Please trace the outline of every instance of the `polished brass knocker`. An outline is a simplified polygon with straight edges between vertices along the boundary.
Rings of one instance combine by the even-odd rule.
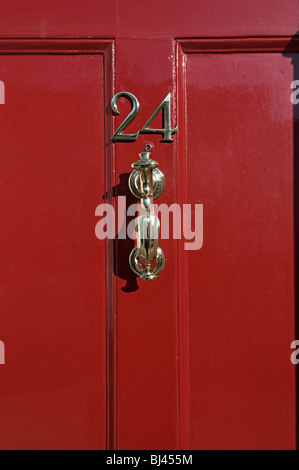
[[[139,154],[140,160],[134,162],[131,166],[133,170],[129,178],[129,188],[134,196],[140,199],[140,212],[135,225],[137,244],[135,248],[131,252],[129,260],[130,266],[134,273],[142,279],[147,281],[156,279],[159,273],[163,270],[165,263],[165,258],[162,250],[158,247],[159,242],[160,224],[159,218],[153,212],[153,207],[154,199],[156,199],[163,193],[165,186],[165,180],[164,175],[158,168],[158,163],[150,158],[151,152],[143,152]]]

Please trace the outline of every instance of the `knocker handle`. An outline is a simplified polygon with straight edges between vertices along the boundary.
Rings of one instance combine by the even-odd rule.
[[[143,152],[139,154],[140,159],[131,165],[133,169],[129,179],[129,186],[131,191],[136,197],[140,199],[140,214],[136,220],[136,231],[137,245],[131,252],[129,261],[132,271],[143,280],[155,280],[164,267],[165,263],[165,258],[163,252],[159,246],[160,221],[158,217],[152,213],[154,200],[161,195],[165,187],[165,179],[163,174],[158,168],[158,163],[154,160],[150,159],[151,152]]]

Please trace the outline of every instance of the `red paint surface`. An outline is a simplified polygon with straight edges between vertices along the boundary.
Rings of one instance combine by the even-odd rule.
[[[204,204],[204,245],[202,250],[188,254],[189,295],[188,300],[189,332],[190,408],[191,448],[287,448],[294,445],[295,399],[294,369],[290,361],[289,345],[294,335],[293,274],[293,115],[289,89],[292,78],[291,60],[279,54],[250,54],[188,56],[186,78],[188,116],[197,117],[188,119],[187,196],[189,202]],[[199,108],[205,113],[196,114]],[[194,174],[202,176],[197,179]]]
[[[290,362],[290,344],[295,338],[293,254],[293,111],[289,96],[295,68],[283,51],[298,27],[299,7],[295,0],[283,0],[243,2],[196,1],[152,2],[150,6],[136,1],[27,1],[25,15],[23,2],[16,0],[4,5],[0,17],[1,38],[19,38],[19,42],[1,40],[0,49],[12,55],[0,56],[0,78],[6,85],[6,105],[0,107],[0,169],[2,216],[1,228],[0,337],[6,344],[7,365],[0,368],[0,448],[112,448],[127,449],[232,448],[295,448],[295,371]],[[116,195],[126,195],[129,204],[137,201],[130,196],[127,183],[130,166],[146,143],[153,143],[153,155],[166,175],[166,190],[159,202],[204,203],[204,246],[199,252],[184,252],[182,242],[162,240],[160,244],[166,256],[166,268],[155,283],[137,282],[127,263],[132,242],[116,239],[106,244],[95,239],[95,209],[104,199],[114,203]],[[108,103],[113,93],[126,90],[137,95],[142,108],[127,132],[135,132],[142,127],[168,93],[173,92],[173,125],[180,125],[174,144],[161,144],[159,136],[141,135],[136,143],[109,144],[113,122]],[[130,109],[127,102],[119,100],[120,113],[114,124],[118,127]],[[115,62],[111,61],[114,44],[85,38],[109,38],[115,43]],[[247,37],[241,41],[226,39],[233,36]],[[196,41],[200,37],[210,37],[210,41]],[[75,37],[85,41],[60,40]],[[176,38],[185,39],[178,48]],[[159,115],[155,128],[162,123]]]
[[[6,344],[6,365],[1,368],[0,406],[1,416],[0,445],[2,449],[11,448],[91,448],[104,447],[106,438],[106,391],[105,368],[106,359],[105,304],[105,245],[94,237],[94,214],[96,201],[100,201],[104,192],[103,165],[103,73],[101,56],[23,56],[1,57],[1,76],[6,85],[6,105],[1,107],[0,141],[1,151],[0,177],[1,181],[1,338]]]
[[[117,353],[118,381],[117,385],[118,407],[118,442],[121,449],[171,449],[179,447],[178,342],[177,272],[178,272],[176,241],[161,240],[160,245],[166,254],[167,268],[154,283],[147,283],[134,278],[127,261],[134,242],[124,242],[120,240],[118,244],[117,263],[116,307],[117,311]],[[152,41],[148,40],[139,40],[137,45],[136,40],[124,40],[117,44],[117,56],[116,81],[118,90],[133,90],[140,101],[141,107],[138,117],[128,128],[128,132],[134,132],[141,128],[173,87],[172,72],[174,61],[173,43],[169,40]],[[166,176],[166,190],[158,201],[170,204],[176,200],[176,175],[175,144],[160,144],[161,136],[141,135],[137,143],[116,145],[117,194],[127,194],[129,204],[136,202],[136,198],[130,196],[127,183],[131,164],[147,142],[153,143],[153,156]],[[115,123],[121,122],[126,108],[119,108],[122,114]],[[155,124],[160,127],[162,119],[159,115]]]
[[[191,37],[252,36],[293,35],[299,28],[298,5],[297,0],[263,0],[251,0],[251,2],[243,2],[239,0],[228,0],[224,3],[217,0],[164,0],[162,5],[160,0],[152,0],[150,4],[146,4],[137,0],[110,0],[109,2],[93,0],[27,0],[25,12],[22,0],[12,0],[3,4],[0,23],[2,37],[37,37],[41,38],[52,37],[104,37],[108,38],[119,37],[127,38],[150,37]]]

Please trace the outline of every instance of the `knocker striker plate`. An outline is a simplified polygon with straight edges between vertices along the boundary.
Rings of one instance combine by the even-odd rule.
[[[138,258],[138,249],[136,246],[132,251],[129,258],[129,262],[130,266],[134,273],[142,279],[148,281],[157,279],[158,274],[160,274],[163,269],[165,265],[165,257],[163,252],[161,248],[158,248],[157,253],[156,262],[156,266],[151,273],[148,273],[142,268]]]
[[[163,172],[160,169],[156,168],[153,171],[153,195],[154,199],[156,199],[161,196],[165,188],[165,180]],[[138,170],[133,170],[130,176],[129,181],[129,186],[130,190],[135,197],[139,199],[141,198],[140,187],[140,183],[139,174]]]

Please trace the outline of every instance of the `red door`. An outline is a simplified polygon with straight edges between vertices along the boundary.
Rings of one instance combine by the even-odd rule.
[[[254,0],[249,4],[233,0],[226,6],[218,0],[157,2],[79,0],[42,2],[18,0],[1,8],[0,70],[1,228],[0,341],[5,347],[5,365],[0,365],[0,449],[294,449],[296,440],[296,371],[290,359],[292,342],[296,339],[294,293],[294,173],[297,150],[297,108],[291,101],[292,83],[296,78],[299,47],[295,36],[298,26],[299,7],[295,0],[269,2]],[[105,202],[117,210],[121,196],[126,196],[127,205],[137,202],[128,189],[130,166],[147,144],[165,175],[166,188],[158,203],[179,204],[183,214],[188,204],[194,220],[197,205],[203,208],[203,244],[186,250],[187,239],[171,237],[159,241],[167,262],[163,271],[154,282],[143,282],[132,273],[128,260],[134,242],[117,234],[111,239],[97,239],[95,229],[100,217],[96,209]],[[114,94],[124,91],[132,93],[140,102],[140,112],[124,132],[134,134],[141,129],[166,96],[171,92],[171,128],[179,127],[171,142],[161,142],[161,135],[140,133],[135,142],[112,142],[111,136],[130,111],[130,103],[122,97],[118,102],[119,116],[113,116],[110,103]],[[163,128],[161,112],[150,126]]]

